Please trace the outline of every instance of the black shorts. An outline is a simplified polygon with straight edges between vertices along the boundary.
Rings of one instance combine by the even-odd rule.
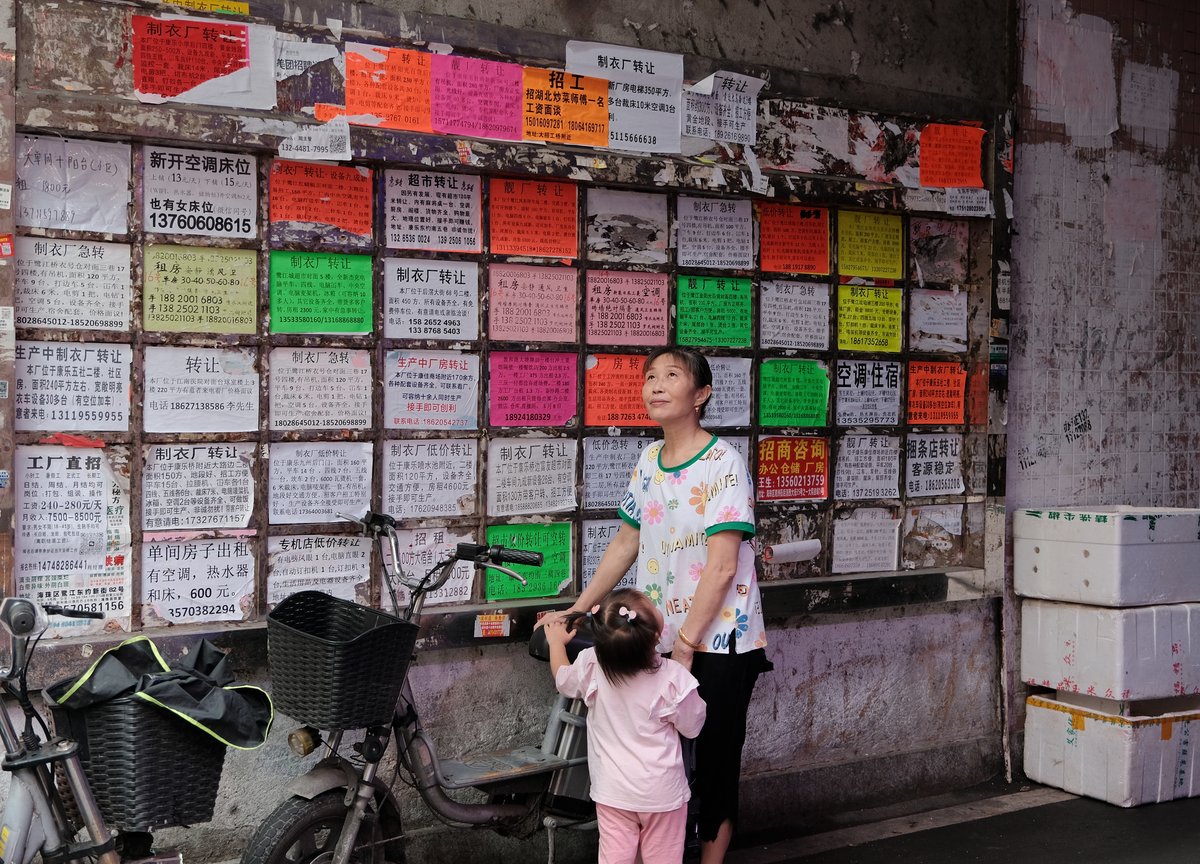
[[[706,701],[707,711],[704,726],[695,741],[694,774],[691,783],[700,840],[714,840],[722,823],[727,820],[736,824],[738,813],[738,798],[741,758],[746,732],[747,713],[753,689],[759,675],[773,668],[762,648],[736,654],[736,639],[730,639],[730,653],[696,652],[693,656],[692,673],[699,683],[699,695]]]

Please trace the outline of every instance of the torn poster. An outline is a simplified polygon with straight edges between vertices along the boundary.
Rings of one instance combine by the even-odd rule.
[[[757,115],[757,95],[766,82],[762,79],[724,71],[719,71],[686,88],[683,132],[689,136],[751,146],[756,143]]]
[[[275,28],[254,24],[238,24],[184,16],[165,16],[156,17],[133,15],[133,65],[135,96],[139,101],[148,103],[179,102],[237,108],[268,110],[276,106],[275,55]]]

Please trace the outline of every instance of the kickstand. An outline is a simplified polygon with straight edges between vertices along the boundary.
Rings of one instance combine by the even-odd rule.
[[[551,816],[546,816],[543,821],[547,834],[547,864],[555,864],[555,832],[558,825],[557,820]]]

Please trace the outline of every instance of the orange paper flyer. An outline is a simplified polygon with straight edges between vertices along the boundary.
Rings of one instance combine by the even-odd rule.
[[[431,133],[431,54],[407,49],[347,43],[345,80],[346,114],[351,124]]]
[[[641,393],[643,384],[642,357],[638,355],[600,354],[587,357],[585,377],[584,422],[585,426],[611,426],[644,427],[654,425],[646,413]]]
[[[908,424],[913,425],[938,424],[956,425],[964,423],[966,374],[963,366],[954,362],[910,361],[908,368]]]
[[[523,85],[523,140],[601,147],[607,147],[609,125],[607,104],[609,84],[607,80],[550,69],[525,67]]]

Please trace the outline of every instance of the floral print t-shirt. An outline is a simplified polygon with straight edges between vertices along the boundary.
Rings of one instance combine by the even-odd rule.
[[[721,609],[705,634],[687,633],[704,651],[729,653],[731,633],[737,632],[736,646],[739,653],[767,645],[753,550],[748,540],[754,533],[754,493],[745,461],[731,445],[714,435],[709,444],[689,462],[675,467],[661,465],[660,455],[665,442],[657,441],[643,451],[618,510],[621,518],[640,531],[640,544],[637,565],[637,586],[661,609],[666,624],[658,647],[661,652],[671,651],[677,630],[686,618],[707,559],[707,538],[726,529],[741,532],[736,572]]]

